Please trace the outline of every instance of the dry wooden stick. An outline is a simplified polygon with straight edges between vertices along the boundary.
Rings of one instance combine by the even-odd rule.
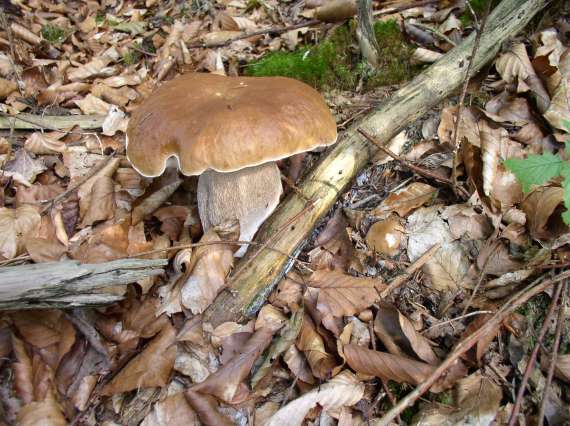
[[[562,329],[565,322],[566,287],[569,282],[564,282],[559,285],[564,288],[563,289],[561,297],[561,301],[557,318],[555,333],[555,338],[552,349],[552,354],[546,380],[544,387],[543,397],[540,405],[538,417],[538,422],[537,426],[543,426],[544,422],[546,403],[548,396],[548,392],[553,378],[557,360],[559,347],[561,339]]]
[[[542,324],[537,340],[527,364],[524,374],[519,387],[514,405],[509,419],[508,426],[514,426],[518,420],[518,416],[527,384],[531,373],[532,373],[539,349],[549,327],[551,318],[553,315],[562,290],[565,286],[564,283],[560,283],[557,287],[552,299],[545,318]]]
[[[429,249],[412,264],[407,267],[403,274],[400,275],[393,279],[387,287],[380,293],[380,297],[383,298],[387,297],[392,291],[404,284],[409,277],[418,270],[433,257],[442,244],[440,243],[435,244]]]
[[[80,115],[58,116],[42,116],[24,113],[13,115],[8,114],[4,112],[0,112],[0,129],[31,130],[48,130],[71,134],[92,134],[92,132],[83,132],[62,130],[78,126],[84,130],[97,129],[102,127],[105,117],[101,115]]]
[[[482,337],[487,335],[501,324],[515,309],[524,304],[533,297],[541,293],[556,283],[566,280],[570,277],[570,271],[566,271],[550,279],[537,284],[531,284],[511,298],[492,318],[476,331],[458,343],[454,350],[447,357],[433,372],[427,379],[402,399],[379,420],[375,425],[382,426],[387,426],[400,414],[407,408],[414,404],[416,400],[429,390],[432,385],[455,363],[457,359],[477,343]]]

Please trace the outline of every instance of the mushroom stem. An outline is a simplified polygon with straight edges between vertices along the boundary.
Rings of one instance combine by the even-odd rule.
[[[240,241],[251,241],[260,226],[271,214],[278,205],[282,191],[280,172],[275,162],[269,162],[261,165],[242,169],[234,172],[224,173],[208,170],[201,174],[198,181],[197,199],[200,218],[204,232],[213,227],[238,220],[240,227]],[[234,255],[241,258],[249,247],[242,245]]]

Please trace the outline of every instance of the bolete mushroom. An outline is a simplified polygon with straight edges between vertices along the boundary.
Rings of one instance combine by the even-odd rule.
[[[275,162],[298,153],[333,144],[337,137],[336,124],[325,102],[317,91],[297,80],[280,77],[228,77],[210,74],[190,73],[178,77],[164,84],[150,95],[134,112],[129,122],[127,133],[127,156],[136,170],[144,176],[153,177],[162,174],[171,158],[176,158],[180,170],[185,176],[199,175],[197,196],[199,213],[204,230],[234,220],[240,221],[240,240],[251,241],[257,230],[278,204],[282,189],[280,172]],[[242,246],[235,256],[242,256],[247,247]]]

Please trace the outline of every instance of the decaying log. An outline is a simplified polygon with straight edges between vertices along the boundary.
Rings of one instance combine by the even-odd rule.
[[[0,116],[0,129],[29,130],[36,130],[46,129],[51,130],[55,129],[60,130],[67,130],[77,126],[84,130],[100,129],[106,116],[100,115],[80,115],[58,116],[43,116],[24,113],[21,113],[16,116],[9,116],[5,114]]]
[[[106,287],[133,283],[144,278],[164,274],[164,266],[168,263],[166,259],[121,259],[104,263],[92,264],[82,264],[76,261],[68,261],[0,267],[0,310],[15,309],[60,308],[67,308],[79,306],[108,304],[122,299],[122,297],[114,294],[94,291]]]
[[[300,184],[299,189],[305,196],[314,201],[314,206],[307,210],[306,201],[296,193],[291,193],[263,226],[256,239],[282,252],[293,254],[297,253],[318,220],[323,217],[361,169],[366,166],[377,149],[365,140],[356,130],[360,127],[383,143],[386,143],[403,129],[457,90],[464,80],[470,56],[473,50],[475,33],[394,94],[391,99],[345,132],[341,141],[326,153],[318,164]],[[205,320],[215,326],[227,321],[240,321],[255,315],[267,297],[291,265],[290,259],[273,250],[264,250],[251,247],[248,255],[239,263],[230,279],[229,288],[220,293],[213,304],[205,313]],[[490,15],[472,66],[472,75],[496,56],[503,42],[525,27],[534,15],[545,6],[547,0],[503,0]]]

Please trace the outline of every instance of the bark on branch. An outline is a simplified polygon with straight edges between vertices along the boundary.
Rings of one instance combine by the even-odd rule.
[[[63,308],[90,305],[99,305],[111,303],[122,299],[122,296],[103,292],[97,292],[98,289],[111,286],[133,283],[144,278],[163,274],[167,259],[121,259],[104,263],[92,264],[81,264],[76,261],[67,261],[3,267],[0,268],[0,310],[12,309]]]
[[[261,242],[271,240],[268,245],[283,252],[291,254],[297,253],[316,223],[327,212],[360,170],[366,165],[377,149],[365,140],[356,130],[360,127],[380,141],[386,143],[404,128],[458,89],[466,77],[466,71],[476,35],[472,34],[465,41],[445,55],[395,94],[391,100],[381,106],[347,131],[341,141],[332,148],[299,186],[300,191],[315,203],[311,209],[306,209],[306,203],[297,193],[292,193],[282,203],[280,207],[266,222],[256,240]],[[219,294],[214,303],[205,313],[205,319],[215,326],[227,321],[241,321],[255,314],[291,264],[289,258],[275,251],[251,248],[252,254],[242,260],[230,278],[229,288]],[[471,74],[475,73],[496,56],[502,43],[525,27],[534,15],[546,5],[547,0],[504,0],[489,16],[485,33],[481,36],[480,45],[472,65]],[[254,253],[258,253],[252,261],[248,260]]]

